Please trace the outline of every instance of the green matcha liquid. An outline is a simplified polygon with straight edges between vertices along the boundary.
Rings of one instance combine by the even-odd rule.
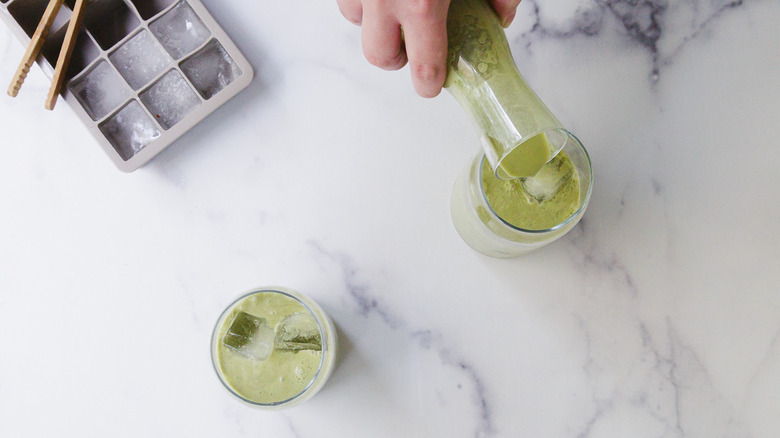
[[[212,339],[212,358],[219,377],[230,391],[252,404],[269,407],[282,404],[289,405],[301,398],[304,394],[317,391],[327,378],[334,362],[335,332],[329,320],[314,302],[310,302],[305,305],[291,294],[268,290],[250,294],[240,299],[225,311],[219,321]]]
[[[508,181],[496,178],[483,153],[477,154],[460,174],[453,187],[451,202],[451,216],[457,232],[470,247],[486,255],[499,258],[516,257],[550,243],[568,232],[581,218],[588,204],[592,189],[592,170],[590,160],[585,149],[576,137],[570,135],[561,152],[544,166],[533,176]]]
[[[567,134],[561,124],[526,83],[515,66],[504,32],[500,25],[496,14],[486,0],[453,0],[450,5],[447,22],[448,36],[448,73],[445,86],[467,112],[480,134],[486,156],[497,176],[503,179],[533,176],[547,162],[560,151],[566,141]]]
[[[509,180],[501,180],[495,176],[486,160],[483,163],[481,171],[481,185],[488,203],[498,217],[515,227],[527,230],[546,230],[562,223],[574,214],[580,205],[580,194],[578,173],[565,153],[561,152],[549,162],[544,165],[534,177]]]

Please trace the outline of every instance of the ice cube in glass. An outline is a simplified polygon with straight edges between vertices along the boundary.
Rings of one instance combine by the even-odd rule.
[[[310,312],[299,312],[287,316],[279,323],[276,329],[275,348],[279,350],[297,351],[304,350],[321,350],[322,346],[321,337],[318,325]]]
[[[235,316],[228,330],[222,338],[222,343],[228,347],[246,356],[256,360],[261,361],[268,359],[272,353],[274,348],[274,341],[275,333],[273,329],[267,325],[265,318],[260,318],[240,310]]]
[[[540,169],[537,174],[532,177],[520,178],[520,182],[527,193],[537,202],[542,202],[553,197],[574,175],[574,169],[572,163],[561,154],[559,154]]]

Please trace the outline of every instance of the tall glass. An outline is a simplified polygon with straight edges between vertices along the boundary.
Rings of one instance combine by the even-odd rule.
[[[459,176],[454,185],[451,201],[451,214],[454,226],[464,241],[475,250],[491,257],[502,258],[516,257],[548,244],[561,237],[577,224],[586,210],[592,192],[593,178],[590,159],[586,150],[576,137],[569,135],[562,151],[568,157],[577,173],[579,197],[576,209],[569,217],[554,226],[543,229],[525,229],[513,225],[499,215],[488,201],[482,177],[483,162],[486,158],[482,152],[478,153]]]
[[[512,57],[504,31],[495,12],[486,0],[452,0],[448,15],[448,73],[445,86],[466,111],[480,134],[482,145],[487,159],[499,179],[508,179],[533,176],[540,168],[560,151],[568,139],[569,133],[527,84],[519,72]]]

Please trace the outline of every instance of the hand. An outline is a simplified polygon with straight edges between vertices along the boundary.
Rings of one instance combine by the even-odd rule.
[[[364,54],[370,63],[385,70],[398,70],[409,62],[415,91],[422,97],[434,97],[439,94],[446,78],[447,37],[446,22],[450,0],[337,0],[339,8],[346,19],[362,27],[362,42]],[[514,18],[520,0],[490,0],[491,4],[498,14],[503,26],[507,27]]]

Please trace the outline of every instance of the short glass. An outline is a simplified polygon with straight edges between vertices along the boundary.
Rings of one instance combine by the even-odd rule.
[[[220,381],[227,390],[245,404],[265,410],[275,410],[292,407],[309,399],[322,389],[334,369],[337,349],[337,337],[334,324],[318,304],[308,297],[296,291],[287,288],[274,286],[257,289],[242,295],[231,303],[221,314],[213,330],[211,342],[211,358],[214,369]],[[291,315],[304,312],[312,316],[319,330],[321,345],[321,356],[311,378],[293,387],[294,393],[275,399],[266,399],[261,401],[239,388],[238,381],[231,382],[232,377],[227,367],[231,361],[242,360],[251,366],[251,359],[242,359],[234,353],[230,353],[229,347],[222,344],[223,338],[237,312],[253,302],[248,300],[262,301],[266,302],[270,300],[282,304],[265,307],[263,316],[278,328],[278,322]],[[268,360],[270,365],[283,363],[279,368],[269,367],[266,374],[259,373],[254,369],[242,376],[243,384],[258,387],[263,380],[271,378],[281,383],[305,375],[300,366],[292,368],[295,364],[294,355],[305,353],[311,357],[312,352],[297,352],[285,351],[280,354],[289,355],[286,362],[281,362],[272,355],[280,355],[275,349]],[[227,355],[232,355],[233,359],[229,359]]]
[[[591,196],[593,181],[591,162],[588,154],[581,142],[573,134],[569,134],[561,151],[568,156],[578,174],[579,184],[579,204],[575,212],[562,222],[552,227],[540,230],[524,229],[512,225],[500,217],[489,204],[482,183],[482,172],[485,153],[479,152],[459,176],[454,185],[451,200],[451,214],[454,226],[464,241],[475,250],[489,256],[499,258],[508,258],[520,256],[550,243],[562,236],[575,226],[585,212]]]

